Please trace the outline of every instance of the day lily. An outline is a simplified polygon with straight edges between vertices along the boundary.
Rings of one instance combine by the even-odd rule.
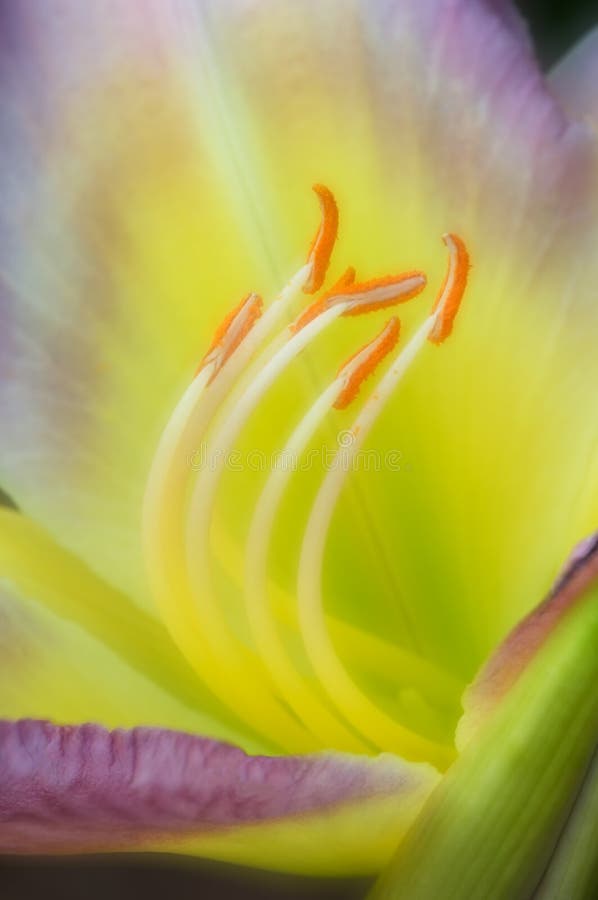
[[[546,897],[582,897],[597,805],[591,762],[598,736],[598,550],[590,538],[598,506],[596,308],[598,213],[598,41],[591,35],[546,80],[538,70],[526,28],[506,0],[91,0],[24,1],[3,7],[1,56],[0,483],[19,509],[0,509],[0,851],[19,854],[159,850],[307,873],[377,873],[396,855],[377,889],[379,897],[529,897],[541,882]]]

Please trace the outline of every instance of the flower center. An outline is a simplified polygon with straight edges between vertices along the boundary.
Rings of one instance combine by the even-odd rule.
[[[434,705],[455,687],[450,676],[422,658],[370,638],[370,661],[392,679],[408,673],[404,692],[416,709],[411,722],[402,721],[354,678],[330,631],[335,627],[346,642],[365,645],[369,640],[342,623],[333,624],[326,614],[322,596],[324,553],[335,508],[356,456],[388,400],[426,342],[441,344],[450,333],[465,289],[469,262],[465,244],[453,233],[442,237],[449,251],[447,275],[430,312],[403,349],[395,353],[401,325],[393,315],[378,334],[346,360],[291,433],[278,458],[293,461],[301,457],[332,408],[344,409],[357,400],[363,384],[392,353],[392,362],[360,410],[320,484],[307,523],[300,552],[296,593],[296,620],[307,665],[301,665],[289,645],[272,603],[269,554],[280,506],[295,469],[293,464],[273,466],[255,506],[247,535],[239,601],[249,626],[249,638],[231,627],[214,578],[211,540],[217,496],[228,458],[250,418],[271,387],[302,351],[341,317],[359,315],[403,303],[420,294],[426,286],[426,275],[415,270],[359,282],[351,268],[287,326],[290,305],[303,293],[316,294],[324,283],[337,233],[338,209],[332,193],[322,185],[315,186],[323,214],[305,263],[265,311],[259,295],[251,293],[225,318],[164,430],[151,467],[144,504],[143,531],[148,573],[159,608],[176,643],[211,691],[253,731],[289,752],[325,747],[357,752],[393,751],[411,759],[425,759],[445,767],[453,757],[452,745],[433,733]],[[188,459],[200,443],[207,448],[200,473],[195,476]]]

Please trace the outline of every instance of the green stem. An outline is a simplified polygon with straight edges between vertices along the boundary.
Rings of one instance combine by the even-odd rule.
[[[540,900],[592,900],[598,895],[598,750],[596,750],[591,767],[553,858],[535,899]]]
[[[435,791],[371,895],[369,900],[530,900],[548,866],[587,773],[598,738],[598,590],[594,589],[560,624],[547,643],[497,709],[489,723],[468,746]],[[552,894],[560,900],[569,900],[569,894]]]

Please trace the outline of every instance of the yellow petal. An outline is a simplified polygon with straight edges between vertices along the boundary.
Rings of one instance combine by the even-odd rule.
[[[264,749],[239,724],[227,720],[224,712],[204,689],[184,663],[164,629],[138,610],[130,601],[94,576],[82,563],[57,546],[38,526],[14,511],[0,508],[0,592],[2,623],[2,651],[0,663],[0,717],[48,717],[60,722],[95,721],[108,726],[132,726],[141,723],[174,727],[242,743],[248,749]]]
[[[10,181],[2,216],[6,242],[3,363],[7,373],[0,411],[9,428],[1,441],[0,474],[23,506],[104,576],[148,605],[138,527],[143,486],[158,433],[223,312],[249,290],[275,291],[300,262],[315,219],[308,186],[315,180],[328,182],[341,203],[341,238],[335,264],[355,263],[364,276],[416,265],[437,285],[445,263],[438,235],[455,230],[467,241],[475,268],[458,326],[448,345],[428,351],[372,439],[382,458],[400,451],[402,473],[361,473],[343,505],[331,547],[328,598],[331,612],[382,635],[389,632],[468,677],[493,644],[551,580],[550,563],[587,530],[596,509],[595,355],[591,335],[595,317],[595,142],[589,130],[565,117],[543,83],[514,12],[476,3],[397,4],[228,2],[182,5],[180,18],[155,2],[132,12],[97,12],[91,33],[75,3],[66,4],[64,16],[15,17],[16,52],[8,63],[6,101]],[[278,419],[291,390],[299,405],[370,332],[371,324],[349,322],[278,395],[255,424],[250,443],[264,447],[292,422]],[[227,531],[242,542],[239,499],[252,493],[237,480],[231,483]],[[309,492],[302,481],[288,541],[296,549]],[[281,581],[290,582],[294,565],[280,552]],[[422,302],[406,314],[406,330],[422,315]],[[330,425],[335,435],[347,422],[339,413]],[[542,543],[531,540],[540,519],[545,533]],[[65,67],[64,42],[74,50]]]

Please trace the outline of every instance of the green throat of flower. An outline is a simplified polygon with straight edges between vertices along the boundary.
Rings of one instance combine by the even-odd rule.
[[[281,449],[280,459],[297,459],[309,448],[312,438],[332,407],[343,409],[355,402],[365,379],[388,357],[390,363],[339,443],[337,455],[324,474],[309,515],[300,550],[295,596],[297,623],[309,668],[299,666],[286,644],[270,598],[269,552],[280,506],[295,468],[290,465],[273,467],[254,508],[247,534],[239,595],[252,641],[242,640],[231,627],[221,604],[212,570],[211,532],[216,498],[226,462],[248,420],[270,388],[300,353],[340,317],[358,315],[403,303],[423,291],[427,279],[421,271],[409,271],[359,283],[352,268],[288,325],[289,306],[303,293],[316,294],[322,287],[337,234],[338,214],[335,199],[326,187],[315,185],[323,215],[306,262],[265,310],[257,293],[246,296],[221,324],[193,379],[176,406],[162,434],[149,475],[143,513],[144,546],[151,585],[161,613],[176,643],[206,685],[230,711],[273,746],[295,753],[324,747],[367,754],[385,750],[446,767],[454,756],[451,741],[436,738],[425,721],[434,717],[428,698],[447,694],[450,677],[420,658],[396,651],[402,665],[411,666],[414,696],[420,708],[421,728],[404,722],[353,677],[329,628],[322,595],[324,552],[333,514],[354,459],[395,389],[427,342],[441,344],[450,333],[466,286],[469,261],[464,242],[453,233],[442,236],[449,255],[447,275],[430,312],[404,347],[396,352],[400,329],[399,319],[393,315],[378,334],[346,360],[300,420]],[[206,448],[206,465],[196,474],[189,464],[190,455],[201,441]],[[388,676],[393,664],[374,651],[375,662]],[[392,644],[383,649],[393,655]]]

